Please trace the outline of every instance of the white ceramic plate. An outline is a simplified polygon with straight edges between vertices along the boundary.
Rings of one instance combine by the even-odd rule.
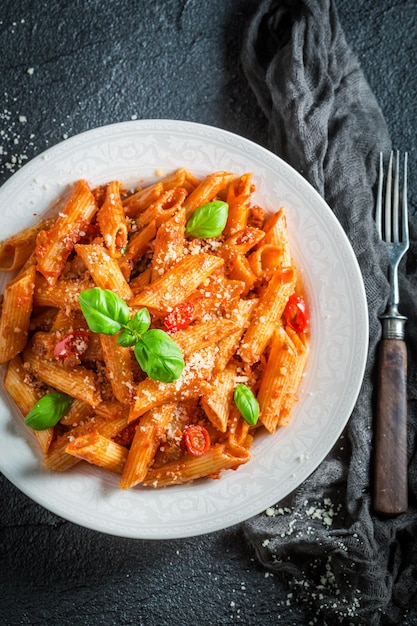
[[[286,205],[293,254],[302,272],[311,310],[311,353],[299,398],[289,426],[278,431],[275,436],[263,435],[256,440],[251,461],[236,471],[224,472],[220,480],[207,480],[159,490],[137,488],[127,491],[119,490],[117,477],[82,462],[67,473],[55,473],[44,469],[34,440],[4,390],[1,375],[0,422],[0,469],[8,479],[32,499],[63,518],[92,529],[119,536],[157,539],[187,537],[221,529],[245,520],[277,502],[301,484],[320,463],[336,442],[351,414],[361,385],[368,346],[368,321],[364,287],[356,259],[346,236],[330,209],[305,179],[279,158],[256,144],[223,130],[188,122],[161,120],[143,120],[117,124],[85,132],[46,151],[17,172],[0,190],[1,235],[2,239],[35,222],[59,195],[66,184],[82,177],[94,185],[116,178],[128,183],[143,178],[153,181],[157,169],[167,173],[183,165],[199,176],[219,169],[241,174],[251,170],[257,189],[257,203],[272,211]],[[8,277],[3,274],[0,278],[1,292]]]

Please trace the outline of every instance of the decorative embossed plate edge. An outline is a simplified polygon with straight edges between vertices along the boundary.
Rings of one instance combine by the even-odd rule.
[[[51,148],[28,163],[0,188],[1,237],[5,237],[36,221],[51,205],[67,184],[83,176],[93,185],[115,178],[132,185],[140,179],[154,180],[158,169],[167,172],[183,165],[199,175],[216,170],[229,170],[240,174],[251,170],[257,187],[257,202],[271,211],[286,205],[292,247],[297,264],[302,273],[311,311],[312,344],[309,362],[290,425],[273,436],[263,435],[255,441],[252,460],[235,472],[225,472],[220,480],[207,480],[161,490],[135,488],[126,492],[117,488],[117,477],[82,463],[67,473],[54,473],[43,468],[36,444],[4,390],[1,375],[0,390],[0,469],[7,478],[29,497],[57,515],[88,528],[114,535],[133,538],[168,539],[193,536],[226,528],[261,512],[298,487],[318,466],[336,442],[349,418],[359,393],[367,354],[368,320],[365,294],[360,271],[351,246],[331,210],[304,178],[277,156],[248,140],[217,128],[189,122],[169,120],[139,120],[111,125],[82,133]],[[4,288],[7,276],[0,276],[0,291]]]

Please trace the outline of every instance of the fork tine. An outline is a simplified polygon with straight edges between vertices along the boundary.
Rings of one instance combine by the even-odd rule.
[[[383,164],[383,153],[380,151],[379,173],[378,178],[378,184],[376,204],[375,213],[375,219],[377,231],[380,238],[382,239],[382,203],[383,181],[384,177]]]
[[[401,232],[402,241],[408,244],[409,240],[408,223],[408,214],[407,191],[407,181],[408,173],[407,175],[408,161],[408,154],[406,151],[404,154],[404,169],[403,178],[402,201],[402,234]]]
[[[394,168],[394,179],[393,196],[392,219],[393,230],[392,241],[399,242],[399,169],[400,165],[399,160],[399,152],[397,149],[395,162],[393,166]]]
[[[388,165],[387,174],[385,194],[384,222],[384,237],[385,241],[390,242],[391,240],[391,210],[392,188],[392,174],[393,152],[391,151]]]
[[[401,200],[400,206],[400,152],[397,150],[390,153],[388,165],[386,169],[385,194],[384,193],[384,163],[383,153],[380,151],[380,157],[378,179],[378,184],[375,208],[375,220],[377,231],[381,239],[388,244],[395,245],[402,245],[402,251],[397,261],[398,262],[409,246],[408,218],[407,195],[407,183],[408,153],[404,152],[403,167],[403,174]]]

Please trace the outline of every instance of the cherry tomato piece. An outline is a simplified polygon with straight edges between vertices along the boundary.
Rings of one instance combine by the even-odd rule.
[[[59,359],[64,359],[76,356],[80,356],[87,350],[89,337],[87,332],[83,330],[74,330],[66,335],[55,345],[54,352],[55,357]]]
[[[164,319],[164,327],[165,331],[170,333],[174,333],[187,327],[191,322],[193,318],[194,310],[194,306],[192,302],[184,301],[176,306],[168,313]]]
[[[210,447],[210,437],[206,428],[197,424],[193,424],[185,427],[182,438],[183,442],[188,453],[198,457],[206,453]]]
[[[284,317],[286,324],[292,328],[295,332],[300,333],[306,332],[309,322],[307,314],[307,308],[304,299],[300,296],[293,294],[288,301],[284,311]]]

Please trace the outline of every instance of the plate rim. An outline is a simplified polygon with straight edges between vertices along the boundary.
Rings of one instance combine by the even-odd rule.
[[[133,132],[136,128],[141,132],[164,132],[168,130],[186,132],[193,130],[197,133],[209,133],[225,138],[233,144],[237,142],[242,145],[246,145],[268,159],[279,163],[282,169],[289,171],[302,187],[307,186],[309,192],[321,206],[340,239],[344,241],[345,250],[356,273],[356,288],[360,291],[364,326],[361,330],[364,337],[368,338],[369,326],[365,289],[359,265],[347,235],[328,204],[304,177],[280,157],[254,141],[218,127],[185,120],[151,119],[132,120],[110,124],[87,130],[58,143],[37,155],[11,176],[0,188],[0,199],[28,176],[37,169],[38,164],[48,161],[58,152],[66,152],[73,146],[82,145],[98,135],[114,131]],[[43,499],[38,493],[35,499],[30,489],[30,482],[23,484],[9,473],[0,458],[0,470],[21,492],[51,512],[74,523],[96,531],[121,537],[144,539],[167,539],[191,537],[223,529],[242,522],[264,510],[265,506],[257,511],[252,511],[247,515],[233,515],[226,524],[220,520],[209,528],[200,527],[182,532],[177,528],[174,534],[166,534],[159,532],[147,534],[143,530],[129,531],[126,527],[122,533],[118,528],[111,529],[106,523],[101,525],[94,519],[80,520],[65,513],[59,505],[49,501],[47,495]],[[351,398],[345,419],[339,422],[337,433],[333,435],[332,442],[324,453],[314,463],[314,467],[306,463],[304,473],[300,470],[301,479],[295,488],[299,487],[319,466],[339,438],[349,420],[359,394],[367,361],[368,341],[362,347],[361,361],[356,376],[356,386]],[[10,406],[11,400],[7,397],[6,401]],[[160,127],[155,131],[154,126]]]

